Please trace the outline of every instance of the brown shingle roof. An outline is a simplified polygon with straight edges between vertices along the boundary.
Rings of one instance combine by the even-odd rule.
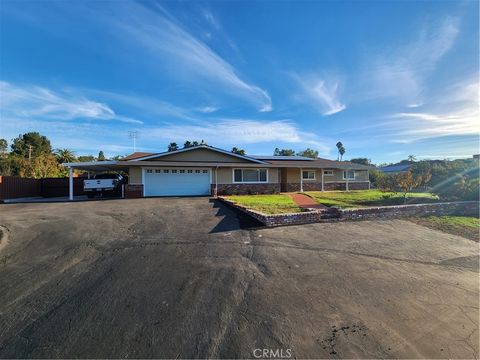
[[[152,155],[155,153],[145,152],[135,152],[121,159],[122,161],[126,160],[130,160],[139,158]]]

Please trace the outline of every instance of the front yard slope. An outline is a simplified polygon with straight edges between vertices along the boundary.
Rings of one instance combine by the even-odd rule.
[[[379,206],[400,205],[404,204],[403,193],[383,192],[379,190],[358,190],[356,191],[344,191],[306,192],[306,194],[310,196],[319,203],[328,206],[334,206],[342,208],[353,208],[373,206]],[[438,197],[430,193],[408,193],[407,198],[407,204],[431,203],[439,201]]]
[[[274,214],[295,213],[302,212],[302,209],[294,202],[290,196],[278,194],[279,195],[250,195],[228,196],[224,197],[238,204],[263,213],[266,214]]]

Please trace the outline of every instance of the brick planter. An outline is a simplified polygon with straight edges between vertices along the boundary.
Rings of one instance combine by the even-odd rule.
[[[295,225],[320,222],[334,221],[345,220],[343,221],[354,220],[383,219],[387,219],[407,217],[436,216],[454,215],[467,216],[479,216],[479,203],[474,201],[406,205],[375,207],[352,209],[340,209],[333,207],[326,209],[308,209],[304,212],[284,214],[265,214],[245,207],[222,197],[217,198],[223,202],[253,217],[268,227],[288,225]]]

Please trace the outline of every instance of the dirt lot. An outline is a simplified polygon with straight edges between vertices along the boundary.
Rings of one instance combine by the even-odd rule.
[[[252,357],[261,353],[254,349],[290,350],[295,358],[338,358],[476,358],[479,354],[479,282],[478,243],[401,220],[318,224],[268,229],[257,228],[222,205],[210,202],[205,198],[119,200],[67,203],[0,205],[0,222],[3,239],[0,248],[0,357],[159,358]]]

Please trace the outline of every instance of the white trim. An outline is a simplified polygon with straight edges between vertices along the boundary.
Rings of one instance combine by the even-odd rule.
[[[164,152],[146,156],[138,158],[127,160],[127,162],[134,161],[138,161],[147,160],[155,158],[162,157],[173,154],[176,154],[188,151],[199,149],[206,149],[210,150],[229,155],[235,157],[261,164],[267,164],[263,161],[246,156],[234,153],[221,149],[210,146],[204,145],[200,145],[191,147],[168,152]]]
[[[269,183],[269,169],[267,168],[232,168],[232,184],[264,184]],[[246,181],[248,182],[242,181],[241,182],[235,181],[235,170],[260,170],[265,170],[266,172],[266,181],[258,181],[252,182]],[[242,180],[243,178],[243,172],[242,174]]]
[[[324,171],[324,176],[334,176],[334,170],[329,169],[327,170],[322,169],[323,173]],[[329,173],[325,173],[325,171],[331,172]]]
[[[145,176],[144,172],[145,170],[142,166],[141,171],[141,180],[143,187],[142,186],[143,190],[143,197],[145,197]]]
[[[92,166],[101,165],[116,165],[117,163],[117,161],[94,161],[90,162],[79,162],[65,163],[61,164],[62,166],[67,167],[86,166],[94,165]]]
[[[316,179],[316,170],[314,169],[306,169],[308,170],[302,169],[302,180],[311,181],[317,180]],[[314,176],[313,178],[304,178],[303,176],[303,172],[313,172]]]
[[[343,180],[347,180],[351,181],[352,180],[356,180],[356,170],[346,169],[347,170],[343,170],[342,175]],[[353,171],[354,175],[354,177],[352,178],[345,177],[345,173],[347,173],[347,176],[349,171]]]

